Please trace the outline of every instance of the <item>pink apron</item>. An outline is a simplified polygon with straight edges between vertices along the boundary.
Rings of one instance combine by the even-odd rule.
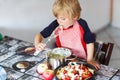
[[[85,46],[84,48],[85,44],[83,38],[84,31],[83,30],[80,24],[76,21],[75,22],[72,28],[67,29],[62,31],[59,35],[59,39],[62,47],[64,47],[68,48],[72,50],[72,54],[76,56],[86,60],[86,55]],[[60,29],[56,30],[57,32],[55,33],[59,33]]]

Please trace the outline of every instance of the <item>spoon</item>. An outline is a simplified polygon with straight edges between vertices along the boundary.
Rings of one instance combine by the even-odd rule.
[[[57,37],[61,32],[62,34],[62,25],[58,26],[60,27],[55,28],[55,29],[47,40],[44,44],[47,45],[47,43],[51,41],[52,39]],[[42,51],[37,50],[34,52],[35,57],[37,55]],[[55,32],[57,28],[60,28],[60,32],[57,33],[59,34],[55,34]],[[46,50],[45,48],[44,50]]]

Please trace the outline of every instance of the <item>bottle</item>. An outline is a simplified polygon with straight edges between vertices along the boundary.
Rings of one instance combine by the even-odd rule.
[[[6,80],[7,76],[7,74],[5,70],[1,65],[0,68],[0,80]]]
[[[0,41],[4,40],[3,39],[3,37],[1,33],[0,34]]]

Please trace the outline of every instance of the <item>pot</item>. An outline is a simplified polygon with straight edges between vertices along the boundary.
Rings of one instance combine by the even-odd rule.
[[[50,68],[54,70],[55,69],[59,66],[65,63],[66,62],[66,58],[70,57],[71,55],[72,54],[70,49],[64,48],[54,48],[52,51],[47,53],[47,58],[48,66],[50,66]]]

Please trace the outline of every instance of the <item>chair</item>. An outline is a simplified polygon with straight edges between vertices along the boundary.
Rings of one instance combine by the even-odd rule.
[[[109,42],[107,43],[99,42],[95,42],[95,48],[94,59],[101,64],[108,65],[109,65],[109,63],[111,56],[113,50],[114,44]]]

